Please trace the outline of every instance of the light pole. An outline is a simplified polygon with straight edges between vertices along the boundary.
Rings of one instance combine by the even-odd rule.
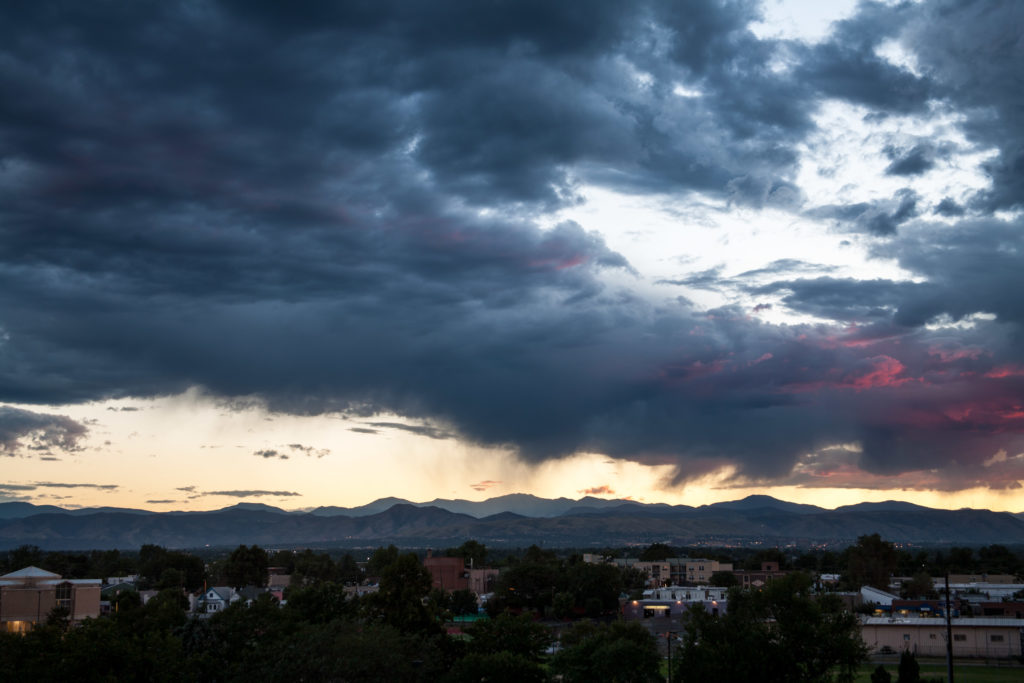
[[[677,634],[680,632],[668,630],[665,634],[666,638],[666,643],[668,654],[668,683],[672,683],[672,636]]]
[[[951,611],[950,600],[949,573],[947,568],[945,575],[945,600],[946,604],[945,608],[946,616],[947,676],[948,683],[954,683],[952,659],[952,648]]]

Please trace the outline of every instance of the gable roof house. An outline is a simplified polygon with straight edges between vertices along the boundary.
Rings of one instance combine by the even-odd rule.
[[[221,611],[225,609],[231,604],[241,599],[241,597],[233,588],[225,586],[212,587],[207,588],[199,602],[199,611],[206,613],[212,613]]]

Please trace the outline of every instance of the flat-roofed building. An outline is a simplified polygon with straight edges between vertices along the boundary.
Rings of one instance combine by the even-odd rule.
[[[918,656],[946,656],[946,623],[944,619],[925,617],[898,619],[886,617],[870,617],[863,620],[861,626],[862,638],[869,649],[875,652],[882,650],[898,652],[908,650]],[[1024,626],[1024,619],[998,618],[960,618],[951,620],[954,657],[1001,658],[1013,658],[1022,656],[1022,630]]]
[[[44,623],[55,608],[63,608],[72,622],[100,616],[100,597],[101,579],[63,579],[60,575],[35,567],[27,567],[0,577],[0,629],[9,632],[26,632],[37,624]]]

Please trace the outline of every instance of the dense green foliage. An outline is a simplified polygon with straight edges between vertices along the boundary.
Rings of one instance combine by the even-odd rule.
[[[638,622],[614,622],[603,624],[585,621],[576,624],[561,637],[562,648],[551,660],[551,671],[568,683],[603,681],[623,683],[645,683],[663,680],[660,671],[661,659],[652,635]]]
[[[4,680],[289,681],[508,681],[661,681],[659,645],[641,624],[614,621],[621,596],[637,592],[644,582],[638,571],[613,565],[583,563],[581,554],[532,548],[498,557],[474,540],[447,551],[450,556],[503,565],[487,620],[477,621],[456,637],[444,633],[444,619],[477,612],[475,596],[465,590],[448,593],[432,590],[430,576],[416,555],[391,546],[374,550],[364,572],[349,554],[284,550],[269,555],[257,546],[205,551],[204,556],[147,545],[134,554],[115,551],[49,553],[28,545],[0,555],[6,572],[33,564],[72,578],[140,574],[139,587],[161,590],[144,606],[135,590],[117,594],[114,614],[71,626],[66,611],[55,610],[44,624],[25,636],[0,634],[0,671]],[[853,618],[828,596],[813,596],[809,575],[793,574],[754,592],[733,589],[725,616],[693,612],[674,660],[673,681],[847,681],[864,652]],[[1015,572],[1021,568],[1020,558],[1004,546],[905,552],[871,535],[841,553],[819,551],[790,555],[776,549],[736,550],[734,556],[700,551],[700,555],[755,568],[763,561],[844,573],[846,581],[881,581],[895,571],[914,576],[905,586],[909,593],[925,594],[934,568]],[[293,576],[284,607],[267,593],[248,605],[240,602],[205,619],[185,617],[186,593],[204,585],[265,585],[268,565]],[[358,599],[346,591],[369,575],[379,582],[379,592]],[[646,550],[651,557],[693,555],[698,552],[655,544]],[[541,619],[577,620],[595,616],[566,626],[559,642]],[[900,680],[912,680],[911,664],[901,663]],[[716,573],[713,583],[726,583],[730,574]]]
[[[810,591],[811,579],[806,574],[796,573],[774,581],[760,591],[731,590],[727,615],[717,618],[700,609],[693,611],[675,667],[674,680],[687,682],[722,681],[772,683],[807,683],[837,680],[851,680],[865,654],[855,616],[843,610],[839,602],[829,595],[813,596]]]

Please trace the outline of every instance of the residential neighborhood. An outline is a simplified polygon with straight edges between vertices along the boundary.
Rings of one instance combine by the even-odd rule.
[[[69,578],[32,564],[0,575],[0,633],[22,641],[60,625],[66,634],[86,634],[104,619],[116,624],[131,614],[164,614],[181,634],[221,623],[228,617],[240,629],[248,619],[273,619],[390,624],[398,632],[439,628],[446,638],[470,644],[489,628],[514,628],[511,617],[536,626],[554,653],[571,646],[583,626],[638,629],[630,637],[649,644],[666,668],[670,657],[699,658],[692,637],[699,632],[708,637],[716,623],[732,629],[750,627],[742,615],[764,612],[763,625],[771,631],[787,628],[770,605],[777,600],[804,599],[823,620],[845,619],[858,662],[887,662],[899,656],[944,658],[950,633],[955,660],[1019,667],[1024,661],[1024,579],[1019,572],[1021,557],[992,546],[977,555],[997,556],[1018,571],[981,571],[950,574],[948,601],[945,575],[901,575],[887,569],[883,586],[854,584],[859,552],[876,552],[883,564],[903,555],[880,539],[866,537],[845,552],[850,565],[845,572],[819,572],[797,567],[811,558],[777,549],[735,555],[681,555],[665,544],[653,544],[636,552],[568,553],[538,548],[498,553],[471,539],[458,547],[404,553],[393,545],[354,556],[348,551],[338,559],[312,549],[266,549],[245,545],[205,562],[190,553],[146,546],[136,560],[116,555],[116,561],[142,571],[105,576]],[[22,549],[8,553],[7,560],[33,556],[41,562],[76,560],[75,556]],[[869,577],[875,567],[861,567]]]

